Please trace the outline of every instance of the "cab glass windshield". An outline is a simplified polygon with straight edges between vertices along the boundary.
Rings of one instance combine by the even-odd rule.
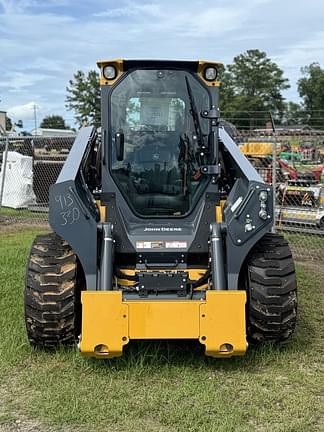
[[[210,106],[208,90],[189,72],[174,70],[150,70],[136,70],[130,73],[112,90],[110,102],[112,115],[111,120],[111,170],[114,180],[134,211],[141,216],[181,216],[189,212],[195,205],[206,185],[207,179],[201,174],[200,167],[208,163],[208,143],[209,121],[200,117],[200,112]]]

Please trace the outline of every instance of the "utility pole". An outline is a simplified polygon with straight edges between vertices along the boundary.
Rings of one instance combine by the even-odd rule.
[[[276,231],[276,207],[277,195],[276,197],[277,191],[277,138],[277,133],[274,118],[271,111],[270,112],[270,119],[272,127],[273,134],[272,153],[272,176],[273,198],[273,219],[274,223],[272,228],[272,232],[275,233]]]
[[[9,139],[5,129],[2,130],[2,128],[0,125],[1,133],[2,131],[5,137],[5,147],[2,156],[2,164],[1,168],[2,174],[1,180],[0,197],[0,208],[1,210],[2,206],[4,190],[5,177],[7,164],[7,160],[9,145]]]
[[[37,107],[35,103],[33,107],[34,109],[34,135],[37,135]]]

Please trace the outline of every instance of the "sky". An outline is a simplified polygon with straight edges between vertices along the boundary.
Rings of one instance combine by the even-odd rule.
[[[66,87],[76,71],[96,69],[96,60],[119,58],[200,59],[221,61],[226,64],[231,63],[235,56],[249,49],[261,49],[282,68],[291,85],[284,95],[287,100],[299,101],[296,82],[300,76],[300,68],[313,62],[318,62],[324,68],[324,0],[213,0],[208,2],[199,0],[95,0],[0,0],[0,111],[6,111],[13,121],[23,120],[25,130],[34,128],[34,105],[36,109],[38,126],[44,116],[55,114],[62,115],[70,126],[74,125],[74,114],[65,108]]]

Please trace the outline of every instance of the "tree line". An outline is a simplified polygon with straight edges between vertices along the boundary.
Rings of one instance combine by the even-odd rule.
[[[44,117],[39,126],[39,128],[50,129],[70,129],[69,125],[67,125],[63,117],[59,115],[49,115],[45,117]],[[7,131],[11,131],[14,127],[22,128],[23,127],[23,123],[21,120],[14,124],[10,117],[6,117],[6,129]]]
[[[301,103],[285,101],[282,92],[291,87],[288,79],[284,77],[284,71],[268,57],[266,53],[257,49],[251,49],[235,57],[232,63],[224,66],[220,72],[221,87],[220,92],[220,107],[222,117],[234,123],[237,127],[242,128],[254,126],[263,127],[268,120],[270,111],[277,122],[284,125],[299,124],[307,124],[314,127],[324,127],[324,70],[315,62],[301,68],[301,76],[297,83],[298,92],[301,99]],[[79,69],[67,85],[66,108],[74,112],[76,121],[79,126],[90,125],[100,126],[100,97],[99,74],[94,70],[90,70],[87,74]],[[39,127],[56,128],[63,129],[67,127],[62,116],[47,116]]]
[[[231,120],[239,127],[251,126],[251,121],[263,126],[269,118],[269,112],[272,112],[277,122],[284,124],[298,124],[305,123],[316,126],[320,111],[324,111],[324,71],[317,62],[301,68],[301,76],[297,83],[299,94],[301,98],[301,103],[285,101],[282,92],[290,87],[288,79],[284,77],[284,71],[268,57],[266,53],[257,49],[251,49],[233,58],[233,63],[225,66],[220,72],[221,85],[220,98],[221,115],[225,118]],[[93,69],[86,74],[79,70],[69,82],[67,89],[66,105],[68,109],[74,111],[76,120],[80,126],[86,124],[100,125],[100,99],[99,76]]]
[[[301,68],[301,76],[297,82],[297,88],[302,103],[286,101],[281,93],[291,87],[289,81],[284,77],[284,73],[275,62],[268,58],[266,53],[256,49],[247,51],[235,57],[232,64],[225,66],[221,74],[222,84],[220,98],[221,111],[223,116],[230,119],[239,127],[251,126],[251,121],[260,126],[269,120],[269,112],[273,114],[276,121],[282,125],[301,124],[307,124],[311,126],[324,126],[324,71],[317,62]]]

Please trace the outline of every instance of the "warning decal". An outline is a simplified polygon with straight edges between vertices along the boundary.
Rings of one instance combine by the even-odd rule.
[[[185,241],[166,241],[165,246],[167,248],[187,248],[187,242]]]
[[[165,247],[164,245],[164,241],[138,241],[140,242],[136,242],[136,248],[141,249],[160,249]]]
[[[139,249],[160,249],[164,248],[169,249],[183,249],[187,248],[187,241],[179,241],[175,240],[169,241],[156,240],[152,241],[137,241],[136,244],[136,248]]]

